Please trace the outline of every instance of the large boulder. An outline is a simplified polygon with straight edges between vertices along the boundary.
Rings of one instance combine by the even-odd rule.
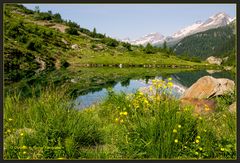
[[[227,94],[229,93],[233,93],[235,85],[234,81],[224,78],[219,78],[217,79],[213,77],[209,76],[205,76],[201,78],[189,88],[187,89],[181,97],[180,99],[183,98],[195,98],[202,99],[216,96],[221,95]]]
[[[197,114],[201,115],[211,113],[215,111],[216,105],[216,101],[212,100],[205,99],[191,98],[182,98],[180,101],[180,106],[183,107],[189,106],[193,106],[194,110],[193,108],[193,113],[196,114]]]
[[[222,61],[222,60],[223,59],[219,58],[213,56],[211,56],[207,58],[206,61],[211,64],[214,64],[221,65]]]

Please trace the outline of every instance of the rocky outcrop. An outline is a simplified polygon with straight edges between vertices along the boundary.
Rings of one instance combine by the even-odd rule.
[[[77,44],[73,44],[71,47],[71,48],[76,50],[80,48],[79,47]]]
[[[212,99],[207,99],[210,97],[232,93],[234,92],[235,83],[231,80],[223,78],[219,78],[217,79],[210,76],[205,76],[201,78],[196,82],[189,88],[183,94],[180,99],[181,105],[182,106],[190,105],[194,107],[194,113],[200,114],[204,114],[208,113],[213,112],[216,107],[216,102]],[[232,108],[228,110],[234,110],[234,108]]]
[[[205,76],[201,78],[189,88],[185,91],[181,98],[196,98],[200,99],[212,97],[229,93],[233,93],[235,85],[234,81],[227,79],[223,78],[219,78],[217,79],[210,76]]]
[[[207,58],[206,61],[211,64],[214,64],[221,65],[222,61],[222,60],[223,59],[219,58],[213,56],[211,56]]]

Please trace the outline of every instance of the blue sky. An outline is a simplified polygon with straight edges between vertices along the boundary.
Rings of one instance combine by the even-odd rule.
[[[199,20],[205,21],[207,19],[211,16],[219,12],[224,12],[232,18],[236,16],[236,4],[23,4],[28,8],[33,10],[36,6],[40,6],[40,11],[46,11],[50,10],[54,13],[59,12],[63,19],[71,20],[77,23],[81,26],[90,30],[91,30],[95,27],[99,33],[106,33],[106,35],[116,38],[120,38],[122,39],[128,37],[131,39],[135,39],[147,34],[154,32],[158,32],[164,35],[164,36],[168,36],[189,25],[190,25]]]

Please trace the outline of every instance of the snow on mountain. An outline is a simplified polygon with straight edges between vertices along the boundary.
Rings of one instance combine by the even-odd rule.
[[[228,24],[236,19],[236,17],[234,18],[232,18],[225,13],[224,12],[220,12],[210,17],[204,22],[200,21],[196,21],[195,23],[180,30],[173,34],[173,35],[165,37],[159,33],[151,33],[140,38],[135,40],[129,40],[131,39],[126,40],[126,39],[121,41],[124,41],[130,43],[134,45],[145,45],[148,43],[155,45],[161,44],[165,41],[169,44],[174,44],[178,42],[185,37],[196,33],[205,31],[211,29],[216,28],[227,25]]]
[[[121,40],[118,41],[120,41],[130,43],[131,41],[129,37],[125,38]]]
[[[232,18],[230,17],[226,14],[222,12],[221,12],[217,14],[213,16],[212,16],[203,23],[198,30],[198,31],[202,31],[214,28],[219,28],[217,27],[225,26],[232,21]]]
[[[130,41],[131,44],[136,45],[146,45],[147,43],[154,44],[160,43],[164,41],[164,36],[162,34],[155,32],[157,33],[151,33],[144,36],[138,39]]]
[[[185,28],[184,28],[177,32],[172,35],[172,38],[178,38],[183,37],[189,34],[190,33],[195,32],[193,31],[197,31],[195,30],[199,28],[200,25],[201,27],[202,23],[201,21],[198,21],[193,24]]]

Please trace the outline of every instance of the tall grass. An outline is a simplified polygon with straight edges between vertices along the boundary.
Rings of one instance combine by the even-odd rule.
[[[83,146],[90,146],[102,143],[102,136],[99,130],[99,119],[94,114],[90,113],[80,112],[73,107],[64,93],[56,90],[52,91],[44,90],[39,97],[34,97],[23,100],[20,101],[17,95],[12,96],[6,95],[4,102],[4,158],[9,159],[14,159],[27,158],[31,159],[50,158],[57,158],[61,157],[70,158],[76,158],[81,155],[79,154],[79,148]]]
[[[159,91],[163,88],[167,89],[171,86],[170,82],[166,83],[162,82],[158,83],[156,81],[155,85],[156,92],[149,95],[139,92],[131,96],[124,94],[116,94],[110,91],[108,98],[102,106],[102,108],[99,112],[100,119],[105,119],[109,123],[115,121],[118,131],[122,131],[115,136],[115,143],[123,158],[138,159],[192,159],[236,159],[236,114],[230,112],[225,108],[221,108],[220,104],[217,112],[205,115],[194,115],[192,107],[181,108],[178,100],[172,98],[170,94],[166,92],[159,96]],[[217,102],[221,104],[227,101],[220,98]]]
[[[66,91],[50,89],[41,91],[39,96],[33,97],[22,100],[18,95],[6,95],[4,101],[4,158],[7,159],[117,159],[236,159],[236,114],[230,112],[225,108],[221,108],[222,104],[228,102],[230,98],[218,98],[219,107],[216,112],[202,115],[193,115],[193,107],[181,107],[179,101],[171,96],[171,80],[167,82],[161,81],[154,81],[149,94],[145,94],[141,92],[129,95],[122,93],[115,93],[109,89],[108,95],[101,104],[98,104],[84,110],[76,110],[65,93]]]

